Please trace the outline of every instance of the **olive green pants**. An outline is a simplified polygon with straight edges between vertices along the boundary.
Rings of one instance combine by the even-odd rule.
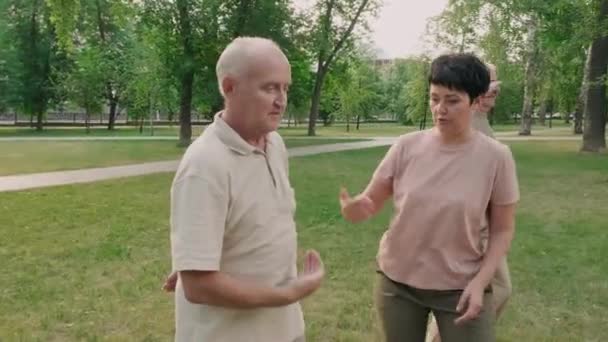
[[[442,342],[495,342],[494,323],[494,310],[492,310],[492,294],[488,290],[484,295],[484,303],[478,318],[458,326],[453,323],[461,314],[456,311],[456,307],[462,293],[462,290],[451,290],[445,291],[417,289],[391,280],[382,273],[378,271],[375,292],[376,307],[386,342],[424,342],[430,312],[436,317]]]

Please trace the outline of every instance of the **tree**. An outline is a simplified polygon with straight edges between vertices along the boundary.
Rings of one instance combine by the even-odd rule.
[[[70,74],[67,79],[69,92],[79,106],[85,110],[85,120],[86,132],[90,133],[90,115],[93,113],[100,113],[102,109],[102,103],[104,83],[104,77],[102,63],[102,54],[100,50],[93,46],[89,46],[80,51],[77,56],[74,70]]]
[[[8,2],[8,19],[11,23],[9,34],[15,38],[16,59],[20,61],[18,74],[19,82],[15,82],[17,87],[16,95],[21,103],[23,109],[26,113],[36,117],[36,129],[40,132],[43,128],[43,119],[52,96],[50,80],[55,53],[55,36],[53,28],[50,22],[50,12],[44,1],[40,0],[20,1],[13,0]]]
[[[589,65],[587,77],[588,83],[586,90],[584,111],[585,123],[581,151],[598,152],[606,149],[605,128],[606,130],[606,117],[608,110],[608,101],[606,93],[606,78],[608,71],[608,0],[599,0],[598,26],[600,29],[591,45],[589,53]]]
[[[582,80],[580,86],[579,92],[576,103],[574,119],[573,132],[575,134],[583,134],[583,117],[586,105],[586,97],[588,85],[589,70],[590,66],[591,58],[590,49],[587,49],[585,62]]]
[[[347,124],[346,129],[348,133],[350,130],[350,123],[354,116],[357,120],[357,129],[359,129],[359,123],[362,118],[366,120],[370,118],[377,109],[381,89],[379,80],[375,71],[371,68],[370,63],[374,61],[368,56],[357,56],[350,64],[346,73],[344,81],[338,89],[339,107],[338,113],[345,119]]]
[[[438,15],[430,19],[427,24],[427,34],[432,39],[432,44],[446,47],[452,51],[463,53],[467,51],[471,51],[477,44],[480,34],[471,23],[476,22],[480,14],[480,10],[482,6],[482,1],[478,0],[450,0],[444,10]]]
[[[412,79],[412,63],[416,63],[411,59],[403,60],[398,58],[390,68],[388,72],[388,75],[384,83],[384,88],[383,93],[385,94],[386,104],[386,110],[393,115],[393,118],[404,124],[409,122],[406,116],[406,109],[405,90],[406,84]]]
[[[378,2],[374,0],[319,0],[316,7],[318,12],[318,22],[314,31],[315,41],[318,48],[316,55],[317,62],[317,68],[311,102],[311,108],[309,117],[308,136],[315,136],[315,131],[316,121],[319,115],[319,108],[323,84],[325,78],[332,64],[349,42],[352,37],[353,32],[357,23],[365,23],[367,15],[374,14],[378,6]]]
[[[426,118],[428,113],[429,99],[429,83],[430,61],[424,57],[418,60],[412,74],[412,78],[410,82],[408,82],[404,90],[405,92],[405,100],[407,115],[407,120],[413,123],[421,122],[421,127],[426,124]]]
[[[526,53],[525,82],[524,89],[524,101],[522,111],[521,125],[520,126],[519,135],[530,135],[532,121],[534,93],[536,85],[537,60],[538,58],[537,41],[538,19],[533,17],[528,21],[528,29],[526,43],[527,52]]]

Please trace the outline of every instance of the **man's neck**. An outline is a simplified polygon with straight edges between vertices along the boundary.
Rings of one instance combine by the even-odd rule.
[[[249,144],[262,150],[265,150],[266,144],[266,134],[259,133],[245,127],[237,118],[233,113],[226,109],[220,114],[222,120],[236,132],[242,138]]]

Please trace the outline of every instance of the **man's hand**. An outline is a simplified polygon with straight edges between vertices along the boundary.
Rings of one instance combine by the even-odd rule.
[[[340,192],[339,199],[341,207],[341,212],[343,217],[348,221],[352,223],[363,221],[374,215],[375,210],[375,206],[371,198],[366,195],[361,194],[353,198],[351,198],[346,189],[342,187]]]
[[[485,288],[477,279],[473,279],[466,287],[461,296],[456,309],[459,312],[465,312],[460,317],[455,320],[455,325],[460,325],[472,320],[476,319],[479,315],[483,306],[483,300]]]
[[[317,290],[321,284],[325,274],[324,266],[318,252],[311,250],[306,253],[303,269],[296,280],[289,284],[286,288],[291,301],[297,301],[308,296]]]
[[[167,292],[174,292],[175,290],[178,278],[178,274],[177,272],[173,272],[165,279],[165,283],[163,285],[162,289]]]

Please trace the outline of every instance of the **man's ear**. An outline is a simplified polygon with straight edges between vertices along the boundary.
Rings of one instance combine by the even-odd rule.
[[[479,106],[481,103],[482,97],[481,95],[477,97],[473,100],[472,105],[475,106]]]
[[[480,107],[482,98],[482,96],[477,96],[479,97],[475,98],[471,104],[471,108],[472,107],[474,111],[478,111]]]
[[[221,84],[222,90],[225,95],[233,93],[236,86],[236,81],[233,77],[229,76],[225,76],[221,82]]]

